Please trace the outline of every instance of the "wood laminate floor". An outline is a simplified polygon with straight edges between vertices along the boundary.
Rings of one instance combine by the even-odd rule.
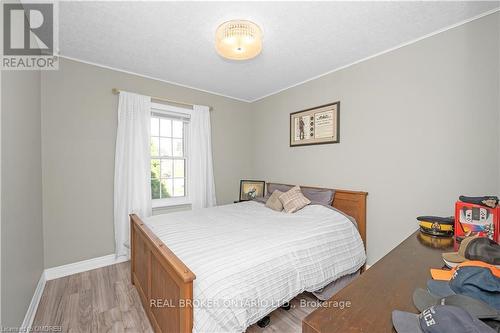
[[[61,327],[60,331],[73,333],[80,332],[129,332],[133,333],[148,332],[153,332],[136,290],[130,281],[130,266],[129,262],[105,267],[53,280],[47,282],[34,320],[33,327],[52,326]],[[311,295],[305,293],[300,295],[291,302],[292,308],[288,311],[279,309],[271,313],[271,324],[263,329],[254,324],[248,328],[247,333],[269,333],[273,332],[286,333],[301,332],[301,323],[303,318],[315,309],[311,307],[299,307],[300,299],[315,300]]]

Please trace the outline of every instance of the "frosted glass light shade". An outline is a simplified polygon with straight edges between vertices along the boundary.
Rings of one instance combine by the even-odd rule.
[[[216,31],[216,41],[215,43],[217,52],[223,57],[234,60],[247,60],[255,57],[262,51],[262,31],[255,23],[245,20],[232,20],[224,23],[219,26]]]

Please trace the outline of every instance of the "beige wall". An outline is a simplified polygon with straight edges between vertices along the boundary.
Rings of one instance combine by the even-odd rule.
[[[239,179],[250,177],[276,181],[368,191],[368,261],[372,264],[417,228],[415,216],[423,214],[453,215],[453,203],[459,194],[498,193],[500,184],[499,89],[499,17],[497,13],[293,88],[251,104],[243,103],[222,97],[94,66],[63,59],[59,71],[42,73],[42,131],[45,258],[45,266],[50,267],[113,253],[113,175],[117,98],[109,92],[112,87],[213,106],[212,124],[216,188],[219,203],[228,203],[237,198]],[[337,100],[341,101],[341,144],[290,148],[288,144],[288,117],[291,112]]]
[[[499,33],[497,46],[498,58],[497,56],[498,65],[496,69],[497,84],[498,84],[500,90],[500,37],[500,33]],[[498,128],[499,134],[500,132],[500,92],[497,95],[497,104],[499,116]],[[498,170],[499,174],[499,181],[498,185],[499,189],[497,192],[500,192],[500,134],[499,135],[499,152],[498,156],[499,162],[499,166]],[[497,29],[500,30],[500,13],[497,13]],[[494,69],[493,72],[495,72]]]
[[[2,153],[1,188],[2,209],[1,214],[1,297],[2,321],[0,326],[19,327],[23,320],[43,269],[42,206],[41,171],[40,118],[40,73],[33,71],[3,71],[2,75],[1,104],[1,149]]]
[[[42,74],[42,128],[44,219],[45,257],[45,267],[51,267],[114,253],[113,208],[113,181],[118,97],[110,92],[114,87],[134,92],[192,102],[196,104],[209,105],[214,108],[211,114],[215,181],[218,204],[229,203],[237,198],[240,179],[250,176],[252,169],[251,160],[252,150],[248,126],[251,122],[249,104],[211,94],[69,60],[62,59],[58,71],[47,71]]]
[[[460,194],[479,195],[499,192],[499,47],[500,14],[496,13],[408,46],[290,89],[252,104],[255,126],[255,177],[274,181],[368,191],[368,262],[372,264],[417,228],[415,216],[429,214],[453,216],[454,202]],[[340,144],[299,147],[289,148],[289,113],[334,101],[341,101],[340,122]]]
[[[239,179],[254,177],[274,181],[363,190],[368,191],[368,263],[376,261],[416,228],[415,216],[422,214],[453,215],[453,202],[459,194],[499,193],[500,189],[500,98],[499,94],[500,56],[500,17],[498,13],[288,90],[252,104],[243,103],[215,95],[63,59],[57,72],[2,72],[1,106],[2,196],[1,225],[1,326],[20,326],[43,268],[55,266],[113,253],[113,175],[117,98],[109,92],[114,87],[141,93],[168,97],[213,106],[212,118],[215,178],[219,203],[228,203],[237,198]],[[293,148],[288,147],[288,117],[290,112],[337,100],[341,101],[341,144]]]

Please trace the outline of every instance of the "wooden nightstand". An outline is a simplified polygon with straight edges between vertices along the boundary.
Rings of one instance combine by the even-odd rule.
[[[453,251],[453,242],[439,242],[444,245],[441,247],[426,243],[419,235],[420,231],[416,231],[399,245],[367,270],[353,282],[330,299],[332,305],[334,301],[349,301],[351,305],[342,309],[334,306],[318,308],[306,317],[302,323],[302,333],[367,332],[394,332],[391,317],[393,309],[417,313],[419,312],[413,305],[412,294],[416,288],[426,289],[427,280],[431,278],[430,268],[441,268],[444,264],[440,253]]]

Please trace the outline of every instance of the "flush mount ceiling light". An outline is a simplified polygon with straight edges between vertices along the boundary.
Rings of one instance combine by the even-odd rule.
[[[216,50],[222,57],[233,60],[247,60],[255,57],[262,51],[262,32],[258,25],[250,21],[244,20],[232,20],[224,23],[219,26],[216,31]]]

